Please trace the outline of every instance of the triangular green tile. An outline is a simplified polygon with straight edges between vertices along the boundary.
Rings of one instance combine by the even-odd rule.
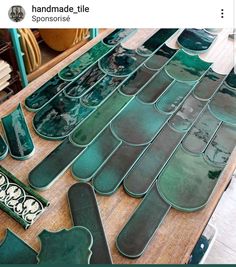
[[[234,88],[236,88],[236,75],[235,68],[233,68],[229,74],[226,79],[226,84],[231,87]]]

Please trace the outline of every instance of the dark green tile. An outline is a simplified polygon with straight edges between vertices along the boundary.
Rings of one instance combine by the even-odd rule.
[[[0,160],[3,160],[7,155],[8,151],[8,147],[5,141],[1,135],[0,136]]]
[[[131,37],[136,31],[135,29],[131,29],[125,28],[127,29],[117,29],[110,34],[106,37],[103,40],[104,43],[108,45],[116,45],[122,41],[122,42],[126,41],[126,39]]]
[[[229,74],[226,79],[226,84],[231,87],[234,88],[236,88],[236,75],[234,67]]]

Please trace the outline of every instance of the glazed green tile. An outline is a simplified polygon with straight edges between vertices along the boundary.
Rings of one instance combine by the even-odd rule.
[[[144,150],[146,146],[132,146],[123,143],[112,155],[106,162],[93,179],[93,185],[96,192],[102,195],[110,195],[116,192],[123,180],[127,173],[132,167],[135,162],[139,157]]]
[[[156,231],[162,223],[170,208],[170,207],[160,196],[155,183],[151,189],[134,212],[126,224],[117,237],[116,241],[116,245],[120,253],[125,256],[131,258],[136,258],[141,256],[144,252],[150,242]]]
[[[156,70],[160,69],[163,65],[167,63],[172,56],[177,52],[177,49],[174,49],[169,47],[165,44],[164,43],[151,57],[151,58],[146,61],[145,64],[146,67],[152,69],[152,70]]]
[[[38,218],[44,211],[49,204],[49,202],[43,198],[29,187],[24,184],[18,179],[5,169],[0,165],[0,209],[4,211],[15,220],[19,223],[27,230]]]
[[[205,156],[206,160],[213,164],[217,166],[224,167],[227,162],[232,152],[236,145],[236,127],[231,126],[223,123],[220,127],[211,141],[205,152]]]
[[[185,150],[195,154],[203,153],[214,134],[218,128],[221,122],[213,116],[212,115],[210,111],[206,107],[205,111],[204,111],[193,125],[191,129],[187,134],[184,139],[182,143],[183,147]]]
[[[159,72],[148,81],[144,86],[137,96],[142,102],[147,103],[155,103],[156,100],[160,97],[170,84],[174,81],[172,78],[167,75],[164,69],[163,69]]]
[[[112,46],[116,45],[122,41],[123,43],[128,37],[129,39],[131,35],[137,31],[134,29],[130,29],[126,28],[128,29],[117,29],[110,34],[102,40],[107,45],[112,45]]]
[[[131,75],[130,76],[121,87],[119,90],[124,94],[127,95],[134,95],[139,92],[139,91],[149,80],[156,72],[156,71],[148,69],[143,65]]]
[[[161,111],[165,113],[174,113],[183,101],[192,90],[194,87],[195,83],[186,83],[175,81],[174,81],[161,96],[156,103],[156,107]]]
[[[159,112],[153,105],[144,104],[139,101],[135,98],[121,111],[121,113],[112,121],[111,126],[112,132],[121,140],[133,145],[141,145],[150,143],[155,136],[161,129],[166,122],[169,116]]]
[[[73,163],[82,152],[83,148],[74,145],[67,139],[58,146],[30,172],[28,177],[30,186],[38,190],[45,190],[49,188]]]
[[[91,180],[95,173],[106,161],[113,152],[113,151],[117,149],[121,142],[116,139],[113,135],[110,130],[110,127],[107,127],[90,146],[87,147],[83,154],[79,156],[72,166],[72,171],[73,177],[81,181],[87,181]]]
[[[137,53],[144,56],[150,56],[154,51],[168,40],[178,29],[160,29],[154,34],[142,45],[137,49]]]
[[[185,100],[184,102],[177,111],[171,118],[169,122],[170,126],[178,131],[179,131],[183,132],[188,131],[192,124],[197,118],[202,110],[206,104],[206,103],[199,100],[195,98],[191,95],[189,95]]]
[[[184,151],[180,146],[176,151],[159,177],[157,181],[158,185],[158,190],[162,198],[168,203],[175,208],[179,210],[190,212],[198,210],[204,207],[207,203],[216,185],[221,172],[221,168],[216,167],[207,163],[203,158],[202,154],[198,155],[193,155]]]
[[[116,91],[93,113],[83,122],[74,130],[70,136],[70,140],[76,145],[81,146],[86,146],[90,144],[101,132],[120,110],[130,101],[131,97],[125,96]]]
[[[99,59],[111,50],[113,48],[108,46],[101,41],[95,45],[85,53],[70,64],[63,69],[58,73],[59,76],[62,80],[71,81],[73,80],[80,75],[89,67],[96,63]]]
[[[234,68],[233,68],[227,77],[225,81],[227,85],[233,88],[236,88],[236,73]]]
[[[212,100],[209,105],[211,111],[216,118],[230,124],[236,124],[236,90],[229,87],[227,85],[223,84],[214,96]]]
[[[20,104],[11,113],[1,119],[6,138],[11,156],[15,159],[20,160],[24,160],[30,157],[34,152],[35,148],[24,116],[23,111]]]
[[[92,255],[90,263],[93,264],[112,264],[112,260],[107,242],[105,233],[100,216],[99,209],[97,203],[95,194],[92,186],[86,183],[77,183],[70,188],[68,192],[68,197],[71,214],[74,225],[80,225],[87,228],[91,233],[93,237]]]
[[[225,78],[225,75],[219,74],[215,72],[210,68],[195,87],[194,90],[194,94],[198,99],[203,100],[209,100],[214,94]]]
[[[200,79],[205,73],[209,68],[212,64],[200,59],[198,55],[191,55],[187,53],[183,50],[179,50],[172,58],[165,67],[166,72],[173,78],[179,81],[185,82],[192,81],[196,81]]]
[[[176,148],[183,138],[184,134],[173,130],[167,125],[165,125],[162,130],[148,147],[126,176],[123,184],[125,189],[127,193],[134,197],[143,197],[148,191],[155,181],[161,171],[171,156],[174,152]]]
[[[179,36],[177,40],[178,44],[187,51],[197,53],[203,53],[207,51],[211,46],[217,36],[216,35],[209,32],[207,32],[203,29],[185,29]]]
[[[56,232],[51,232],[44,230],[39,234],[39,238],[41,243],[41,249],[37,257],[39,264],[89,264],[91,256],[91,249],[93,242],[93,238],[90,232],[86,227],[77,226],[70,229],[64,229],[60,231]]]
[[[110,96],[115,89],[121,84],[124,79],[123,77],[116,77],[108,75],[107,75],[98,83],[88,92],[81,98],[81,104],[82,104],[89,107],[94,108],[101,104],[106,98]]]
[[[59,75],[56,75],[48,81],[31,94],[26,98],[24,103],[26,108],[31,111],[37,111],[41,108],[46,104],[54,97],[64,88],[68,85],[68,82],[66,81],[61,80],[58,76]]]
[[[8,229],[7,228],[6,233],[4,240],[0,243],[0,264],[36,264],[37,262],[37,253],[27,244],[10,230]]]
[[[7,155],[8,151],[8,147],[5,141],[1,135],[0,136],[0,160],[3,160]]]

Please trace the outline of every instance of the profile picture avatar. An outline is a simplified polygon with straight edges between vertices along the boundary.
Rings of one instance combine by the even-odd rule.
[[[10,19],[15,22],[19,22],[23,20],[25,16],[25,11],[23,7],[19,5],[14,5],[16,6],[13,6],[9,9],[8,14]]]

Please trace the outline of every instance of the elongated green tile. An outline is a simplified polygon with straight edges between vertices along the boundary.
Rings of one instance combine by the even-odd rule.
[[[236,73],[234,67],[229,74],[226,79],[226,84],[231,87],[234,88],[236,88]]]
[[[194,89],[194,94],[198,99],[203,100],[207,100],[211,98],[218,88],[223,81],[225,77],[225,75],[219,74],[215,72],[210,68],[202,78],[199,82]]]
[[[95,45],[85,53],[63,69],[58,73],[59,77],[63,80],[69,81],[73,80],[80,75],[89,67],[94,64],[103,56],[111,50],[113,48],[108,46],[101,41]]]
[[[153,52],[170,38],[178,29],[174,29],[161,29],[159,30],[154,34],[142,45],[137,49],[137,52],[141,55],[146,56],[150,56]]]
[[[103,40],[104,43],[108,45],[112,45],[112,46],[116,45],[122,41],[124,42],[128,37],[129,39],[131,35],[137,31],[134,29],[130,29],[126,28],[128,29],[117,29],[110,34],[106,37]]]
[[[7,155],[8,151],[8,147],[5,141],[1,135],[0,136],[0,160],[3,160]]]
[[[90,232],[87,228],[81,226],[77,226],[70,229],[64,229],[58,232],[51,232],[44,230],[39,234],[39,238],[41,243],[41,249],[39,253],[37,258],[39,264],[89,264],[91,256],[91,249],[93,242],[93,238]]]
[[[158,185],[158,190],[162,198],[168,203],[175,208],[179,210],[190,212],[198,210],[204,207],[207,203],[217,183],[219,176],[221,172],[221,168],[215,167],[211,165],[206,162],[201,154],[197,156],[188,153],[183,150],[180,146],[172,157],[163,171],[159,177],[157,181]]]
[[[64,88],[68,85],[68,82],[66,81],[61,80],[58,76],[59,75],[56,75],[48,81],[26,98],[24,103],[26,108],[31,111],[37,111],[41,108],[54,97]]]
[[[188,131],[192,124],[198,116],[206,104],[206,103],[199,100],[195,98],[191,95],[189,95],[184,102],[170,120],[169,123],[170,126],[175,129],[182,132]]]
[[[169,47],[165,44],[163,44],[151,57],[151,58],[146,61],[148,62],[145,62],[145,66],[153,70],[157,70],[161,68],[164,64],[168,62],[168,61],[177,51],[177,49],[174,49]]]
[[[5,237],[3,241],[1,242],[0,247],[0,256],[1,254],[0,260],[0,264],[36,264],[37,262],[37,253],[27,244],[10,230],[8,229],[7,228]]]
[[[27,123],[24,116],[23,111],[20,104],[11,113],[1,119],[9,149],[11,156],[15,159],[20,160],[24,160],[32,156],[34,152],[35,148],[28,128]]]
[[[177,40],[178,44],[187,51],[197,53],[203,53],[207,51],[211,46],[217,36],[214,34],[209,33],[211,32],[207,32],[203,29],[185,29],[179,36]]]
[[[102,195],[110,195],[116,192],[123,180],[127,172],[128,172],[145,148],[145,146],[131,146],[126,144],[122,144],[113,154],[99,171],[93,179],[93,185],[96,192]]]
[[[147,144],[152,141],[155,136],[161,129],[166,122],[167,122],[168,116],[164,114],[159,112],[153,105],[144,104],[139,101],[135,98],[134,98],[111,123],[111,128],[113,133],[121,140],[133,145],[140,145]]]
[[[155,183],[151,189],[142,201],[129,220],[119,234],[116,241],[116,245],[120,253],[125,256],[131,258],[136,258],[141,256],[144,252],[156,231],[162,223],[170,208],[170,207],[160,196]]]
[[[220,127],[211,141],[205,152],[205,158],[211,163],[217,166],[224,167],[227,162],[229,157],[236,145],[236,127],[233,127],[223,123]]]
[[[124,96],[117,91],[112,94],[112,96],[107,99],[96,111],[74,130],[70,136],[70,140],[76,145],[81,146],[85,146],[90,144],[97,136],[117,114],[130,100],[131,98],[132,97]]]
[[[112,260],[107,242],[105,233],[100,216],[95,194],[92,186],[86,183],[77,183],[70,188],[68,192],[68,197],[70,208],[71,213],[74,225],[80,225],[87,228],[91,233],[93,237],[92,257],[90,263],[93,264],[111,264]]]
[[[58,146],[30,172],[28,177],[30,186],[38,190],[44,190],[48,188],[67,170],[73,163],[76,159],[82,152],[83,148],[74,145],[67,139]]]
[[[185,134],[173,130],[166,124],[162,130],[148,147],[126,176],[123,184],[125,189],[127,193],[134,197],[143,197],[148,191],[171,156],[182,139]]]
[[[43,198],[29,187],[24,184],[18,179],[5,169],[0,165],[0,208],[19,223],[27,230],[38,218],[44,211],[49,204],[49,202]]]
[[[203,153],[207,146],[209,142],[218,128],[221,122],[213,116],[212,115],[208,109],[207,107],[205,110],[194,124],[191,129],[187,134],[184,139],[182,143],[184,149],[194,154]]]
[[[98,83],[88,92],[81,98],[81,103],[86,106],[93,108],[96,107],[102,103],[106,98],[110,96],[115,89],[120,85],[124,78],[122,77],[116,77],[108,75],[107,75]]]
[[[223,84],[213,98],[209,105],[211,111],[215,117],[216,117],[220,120],[224,121],[224,122],[236,125],[236,90],[234,89],[229,88],[227,85]]]
[[[175,81],[174,81],[161,96],[156,103],[156,107],[161,111],[167,113],[174,113],[186,97],[191,91],[193,88],[195,84],[193,83],[186,83]]]
[[[155,103],[155,102],[162,94],[167,88],[174,80],[166,74],[165,70],[163,68],[162,70],[150,79],[144,86],[137,96],[142,102],[147,103]]]
[[[118,146],[119,146],[121,142],[116,139],[113,135],[110,130],[110,126],[104,130],[92,144],[88,147],[86,149],[83,154],[79,156],[72,166],[72,173],[75,178],[82,181],[89,181],[93,177],[95,173],[104,163]]]
[[[198,55],[191,55],[187,53],[183,50],[179,50],[172,58],[165,67],[166,72],[173,78],[179,81],[195,81],[199,80],[204,73],[208,70],[211,65],[211,63],[206,62],[200,59]]]

